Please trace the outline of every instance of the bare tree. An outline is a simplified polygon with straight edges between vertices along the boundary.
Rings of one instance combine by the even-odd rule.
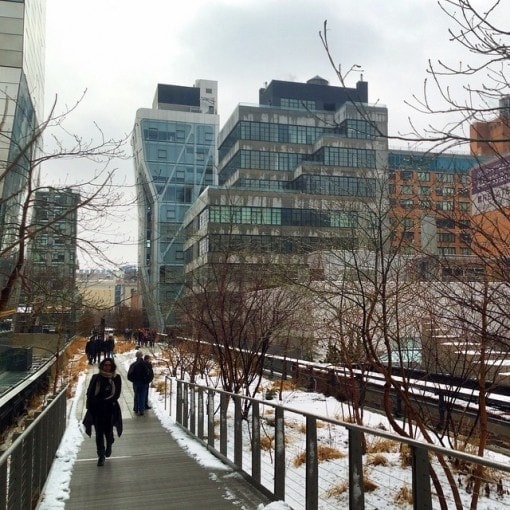
[[[222,385],[225,390],[250,396],[257,392],[262,376],[264,357],[277,338],[286,336],[296,322],[301,308],[302,299],[299,294],[286,287],[277,286],[278,266],[258,264],[249,261],[247,254],[239,251],[225,250],[216,262],[208,266],[206,270],[196,272],[190,275],[182,298],[177,305],[181,323],[185,329],[183,334],[212,346],[217,361]]]
[[[115,171],[108,169],[109,163],[116,158],[124,157],[123,150],[124,140],[107,139],[98,127],[99,141],[85,140],[77,135],[66,134],[70,141],[67,145],[55,138],[53,150],[46,152],[41,148],[43,136],[55,128],[63,128],[64,121],[75,109],[76,105],[58,116],[55,112],[55,103],[45,121],[33,129],[29,137],[20,142],[15,140],[3,130],[5,123],[5,111],[0,124],[0,133],[5,141],[15,146],[14,157],[4,163],[0,170],[0,183],[7,184],[12,175],[18,176],[15,185],[3,186],[4,192],[0,202],[3,211],[9,209],[10,214],[4,217],[1,234],[0,257],[2,261],[0,289],[0,312],[12,308],[12,300],[22,279],[26,260],[27,246],[31,239],[40,232],[54,227],[69,214],[74,214],[78,208],[82,217],[82,225],[87,225],[96,232],[95,239],[85,236],[77,240],[86,251],[96,257],[100,255],[102,260],[108,260],[97,243],[99,230],[104,223],[108,213],[114,210],[113,206],[121,204],[121,195],[111,181]],[[79,160],[87,160],[98,169],[92,178],[64,185],[63,189],[80,192],[81,200],[74,209],[69,209],[60,214],[56,214],[52,220],[43,225],[34,225],[30,217],[36,192],[46,187],[40,184],[41,166],[51,160],[69,160],[70,165]],[[5,97],[5,106],[12,100]]]

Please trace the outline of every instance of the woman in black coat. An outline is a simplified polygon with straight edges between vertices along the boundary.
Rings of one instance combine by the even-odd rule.
[[[89,384],[86,395],[87,399],[86,402],[87,412],[84,421],[87,434],[91,436],[91,425],[94,425],[96,436],[96,441],[98,460],[97,466],[103,466],[105,462],[105,458],[111,456],[112,450],[112,445],[114,441],[113,430],[115,425],[119,438],[122,432],[122,417],[118,400],[120,396],[122,384],[121,378],[116,372],[116,366],[113,358],[104,358],[99,365],[99,373],[93,375]]]

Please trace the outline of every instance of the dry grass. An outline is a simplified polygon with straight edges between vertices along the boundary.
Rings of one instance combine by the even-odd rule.
[[[367,441],[367,453],[386,453],[397,452],[399,447],[398,443],[394,441],[387,439],[380,438],[376,438],[374,441],[370,442]]]
[[[321,462],[346,457],[346,454],[334,448],[327,446],[319,446],[317,451],[318,461]],[[293,463],[294,467],[298,467],[306,462],[306,452],[302,452],[294,458]]]
[[[165,390],[165,381],[163,380],[158,380],[155,385],[155,388],[158,393],[163,394],[164,394]]]
[[[348,481],[344,481],[330,488],[326,493],[326,498],[337,498],[343,494],[348,491],[349,487]],[[365,477],[364,478],[363,483],[365,492],[372,492],[378,488],[377,484]]]
[[[400,450],[400,465],[402,468],[406,468],[412,466],[412,453],[411,449],[408,445],[404,444],[402,444]]]
[[[365,476],[364,475],[363,483],[365,492],[371,492],[375,491],[378,487],[378,485],[367,477]]]
[[[402,505],[405,504],[412,504],[413,502],[413,498],[412,489],[406,486],[402,486],[398,491],[394,498],[395,503]]]
[[[273,391],[279,392],[280,390],[285,391],[291,391],[296,390],[297,386],[295,381],[291,379],[287,379],[285,380],[281,380],[273,381],[271,384],[270,389],[275,390]]]
[[[347,481],[344,481],[340,483],[335,485],[326,491],[326,497],[329,498],[333,498],[338,497],[347,491],[349,486]]]
[[[265,435],[267,436],[261,436],[260,441],[260,445],[261,449],[265,451],[269,451],[273,449],[274,436],[269,436]]]
[[[367,461],[367,465],[378,466],[386,466],[388,465],[388,461],[386,457],[381,453],[376,453],[369,456]]]

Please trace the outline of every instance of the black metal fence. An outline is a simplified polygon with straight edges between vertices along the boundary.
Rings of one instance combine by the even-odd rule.
[[[8,449],[0,457],[0,510],[22,510],[35,508],[55,457],[56,452],[66,429],[66,387],[48,402],[44,409],[31,418],[22,433],[16,435]]]
[[[467,491],[474,472],[479,474],[482,490],[481,497],[489,498],[494,506],[510,504],[509,490],[503,490],[502,479],[508,480],[510,465],[424,442],[399,436],[382,430],[360,426],[337,419],[299,411],[288,407],[178,380],[175,406],[177,423],[206,446],[212,453],[240,472],[260,489],[275,500],[284,500],[294,509],[312,510],[345,507],[355,510],[379,507],[377,502],[395,503],[394,498],[401,488],[410,494],[407,501],[416,510],[430,510],[438,507],[437,495],[431,486],[430,467],[437,455],[453,464],[463,465],[462,482],[460,469],[456,474],[459,478],[459,488],[468,499]],[[387,485],[369,494],[365,481],[374,469],[383,469],[376,464],[369,465],[370,456],[366,454],[366,442],[388,441],[395,444],[400,452],[393,455],[402,455],[402,445],[408,450],[409,469],[401,469],[394,459],[394,465],[386,468]],[[345,460],[320,462],[319,450],[338,426],[347,432]],[[295,435],[297,429],[303,435],[296,446],[287,441],[287,433]],[[325,489],[328,484],[332,487],[343,488],[343,495],[331,497],[333,490]],[[454,507],[453,495],[446,490],[444,496],[449,507]],[[270,448],[262,446],[270,428]],[[299,457],[305,460],[298,469],[294,460]],[[483,471],[477,472],[475,466],[483,466]],[[250,411],[246,417],[247,402]]]

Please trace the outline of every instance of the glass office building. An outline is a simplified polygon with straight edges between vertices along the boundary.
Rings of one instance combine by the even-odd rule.
[[[24,0],[10,1],[0,0],[0,111],[2,126],[0,140],[0,188],[0,249],[4,251],[0,261],[0,279],[5,280],[17,255],[15,246],[18,233],[22,204],[24,200],[27,179],[30,174],[33,181],[37,180],[31,165],[37,149],[37,140],[34,144],[34,131],[43,118],[45,31],[45,0]]]
[[[185,213],[206,187],[215,183],[216,153],[219,119],[217,112],[217,82],[208,80],[197,80],[194,87],[158,84],[152,109],[141,109],[137,111],[132,141],[134,154],[139,220],[139,274],[141,285],[143,304],[150,326],[161,331],[173,325],[173,302],[182,290],[184,259],[184,233],[182,224]]]

